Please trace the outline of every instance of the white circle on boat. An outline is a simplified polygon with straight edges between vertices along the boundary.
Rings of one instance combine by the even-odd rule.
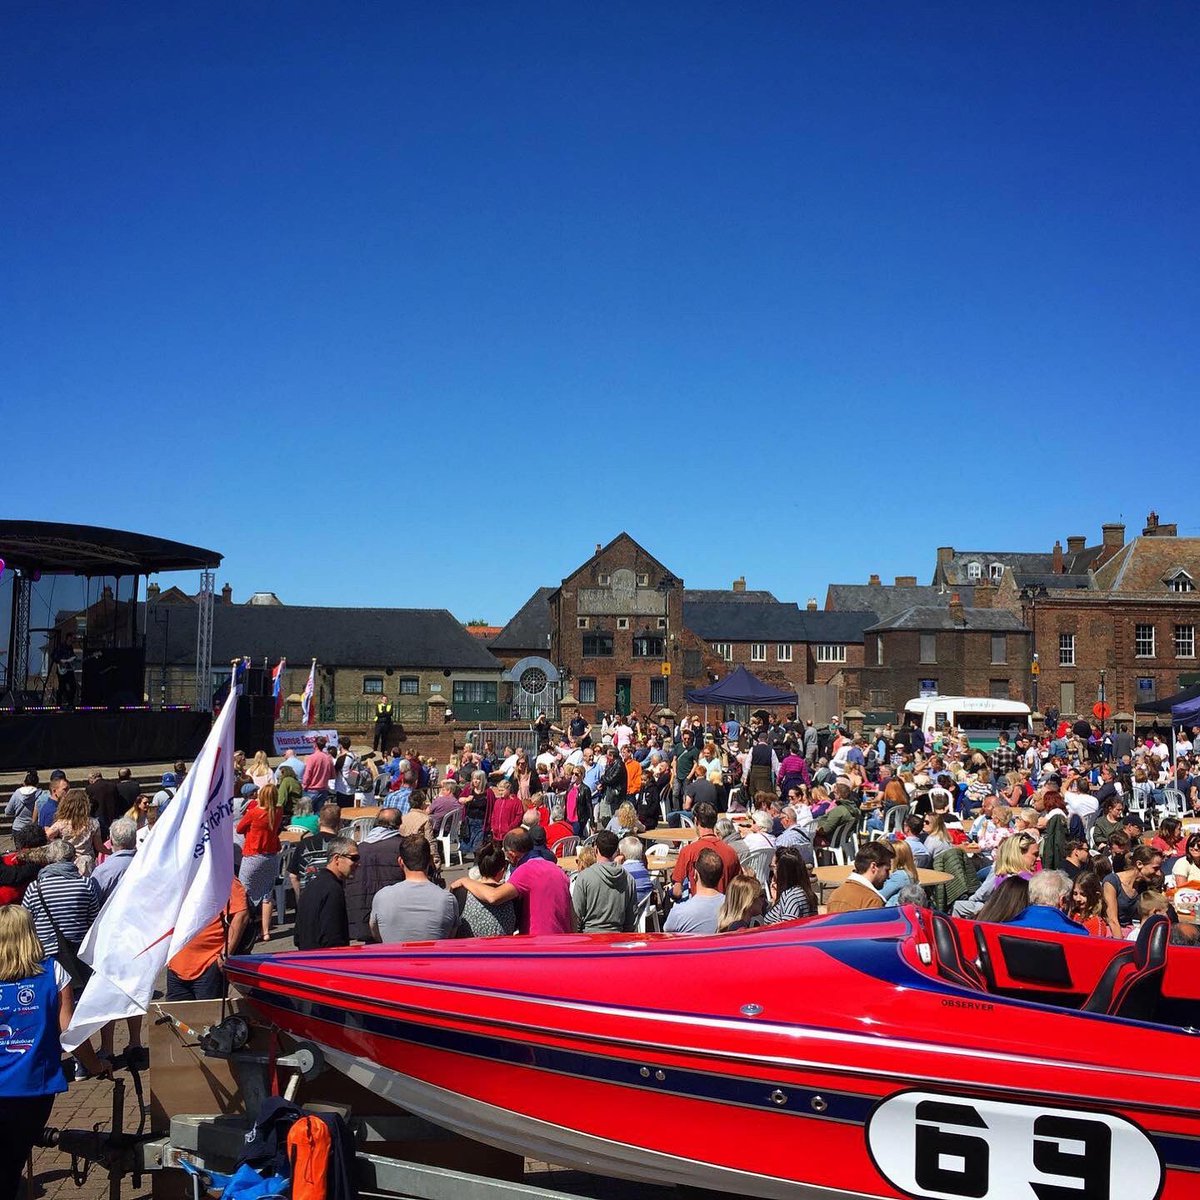
[[[877,1169],[890,1184],[908,1195],[933,1200],[1043,1200],[1046,1195],[1110,1196],[1128,1200],[1155,1200],[1163,1184],[1163,1164],[1154,1143],[1144,1131],[1127,1118],[1105,1113],[984,1099],[949,1093],[910,1091],[887,1098],[874,1111],[867,1124],[867,1147]]]

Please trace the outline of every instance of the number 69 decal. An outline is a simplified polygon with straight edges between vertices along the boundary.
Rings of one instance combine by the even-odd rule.
[[[1152,1140],[1128,1119],[1111,1115],[914,1091],[891,1096],[874,1110],[867,1127],[868,1149],[878,1170],[894,1187],[911,1196],[947,1200],[1155,1200],[1163,1183],[1163,1166]]]

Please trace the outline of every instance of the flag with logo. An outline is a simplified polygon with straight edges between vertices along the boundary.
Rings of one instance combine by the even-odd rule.
[[[302,695],[302,725],[307,727],[312,724],[313,714],[313,702],[315,687],[315,681],[316,659],[313,659],[309,674]]]
[[[286,666],[286,658],[282,658],[272,672],[272,692],[274,704],[274,717],[278,720],[284,703],[283,690],[283,673]]]
[[[170,805],[166,807],[88,933],[78,953],[94,970],[76,1007],[70,1026],[62,1035],[62,1046],[69,1052],[113,1020],[146,1012],[156,979],[171,956],[183,947],[227,905],[232,889],[234,848],[234,732],[241,671],[235,670],[229,695],[200,753]]]

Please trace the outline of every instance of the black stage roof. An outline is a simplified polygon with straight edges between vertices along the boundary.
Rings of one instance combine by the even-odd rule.
[[[39,570],[44,574],[66,574],[90,576],[121,576],[218,567],[223,556],[214,551],[133,532],[72,524],[0,519],[0,555],[9,569]]]

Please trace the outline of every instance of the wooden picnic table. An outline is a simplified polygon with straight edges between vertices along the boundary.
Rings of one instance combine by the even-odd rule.
[[[678,860],[676,855],[648,857],[644,862],[649,872],[654,873],[672,870]],[[579,870],[579,861],[578,856],[565,856],[558,859],[558,865],[568,872],[575,872]]]
[[[851,865],[818,866],[815,870],[816,879],[823,884],[839,885],[847,880],[854,869]],[[949,882],[954,878],[951,874],[930,869],[918,868],[918,883],[923,886],[933,886]]]
[[[682,827],[676,828],[661,826],[652,830],[648,830],[639,835],[643,840],[657,842],[685,842],[695,840],[699,835],[700,831],[695,828]]]

